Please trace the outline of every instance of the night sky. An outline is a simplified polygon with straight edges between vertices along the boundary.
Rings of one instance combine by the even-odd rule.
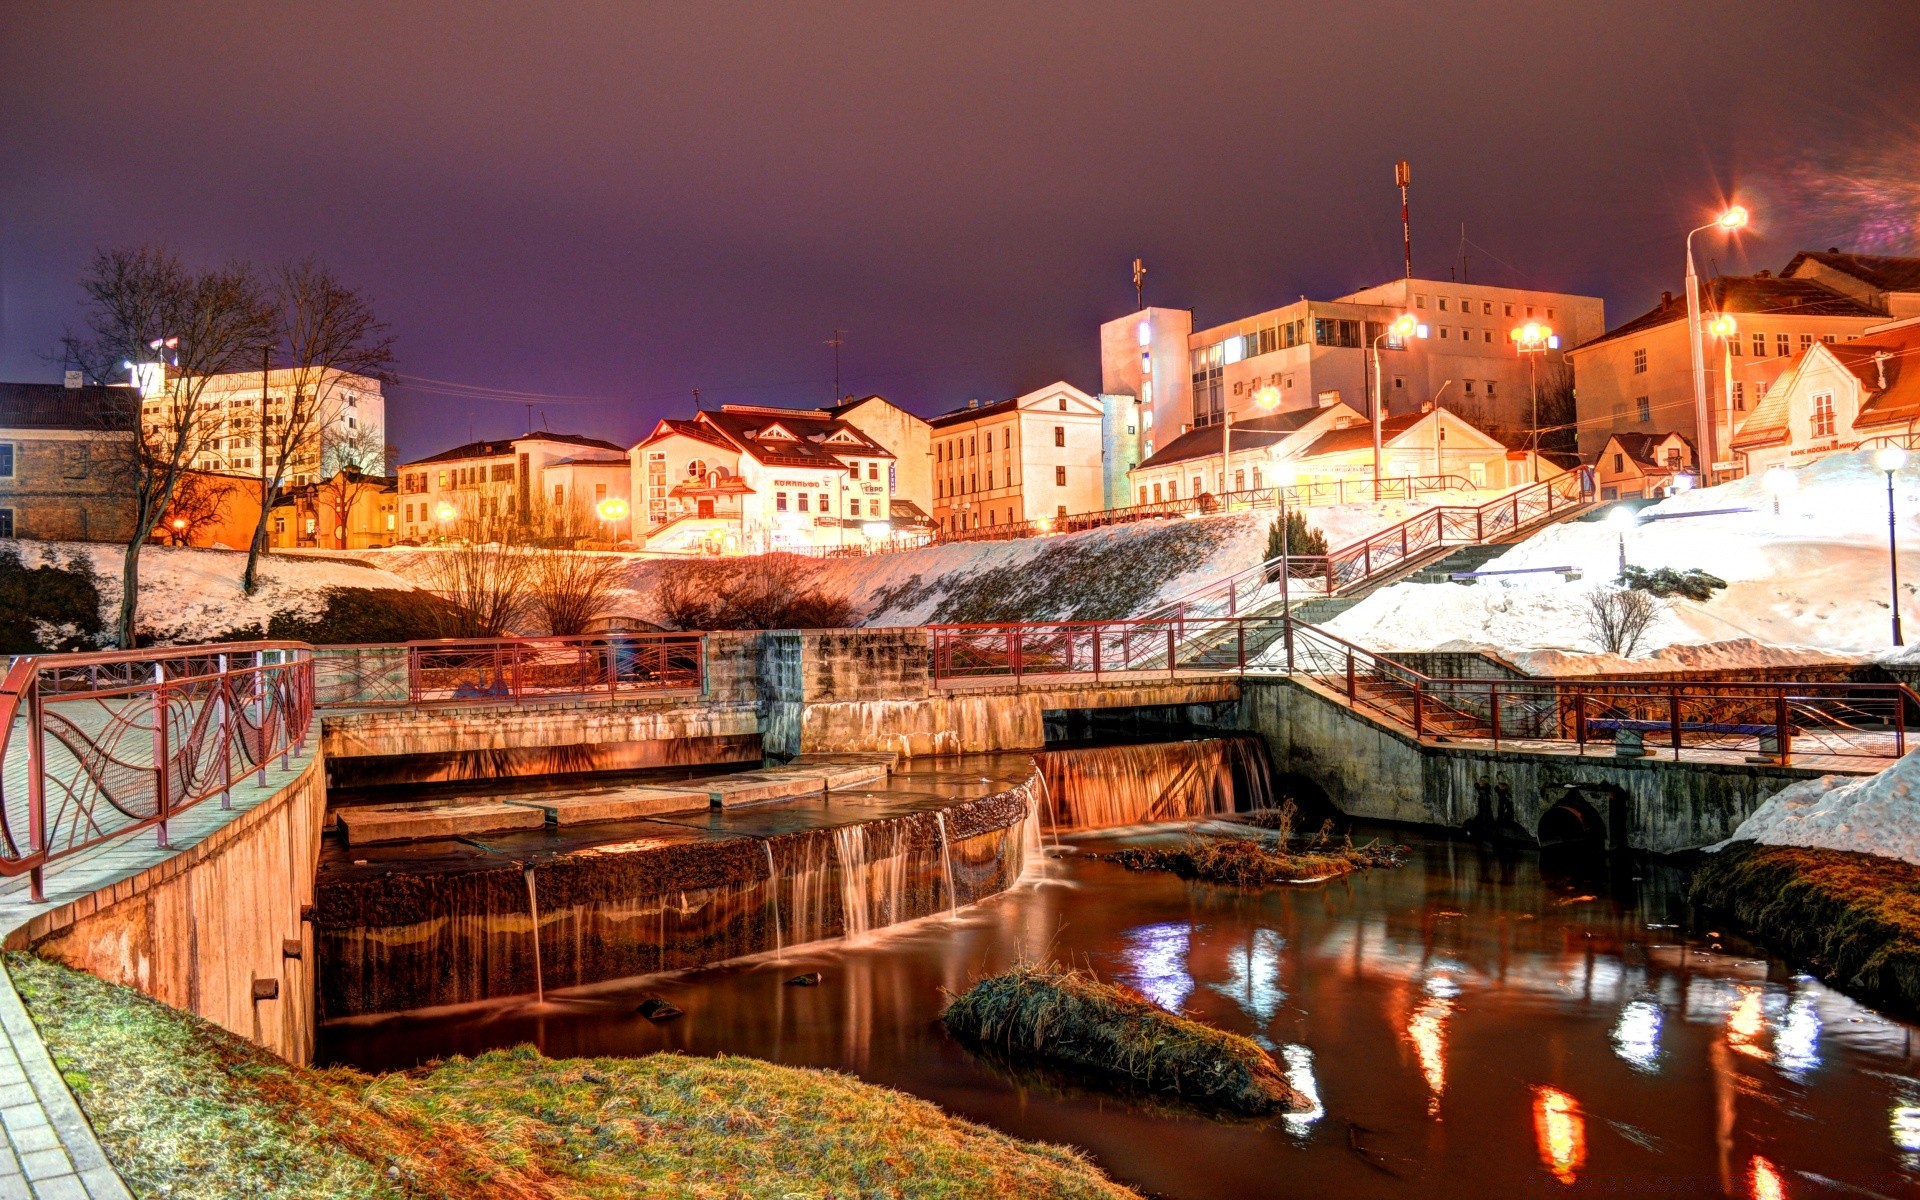
[[[372,294],[400,340],[391,434],[408,457],[525,427],[522,404],[475,396],[535,392],[535,423],[627,441],[694,402],[824,403],[832,393],[832,330],[845,329],[843,391],[877,391],[926,414],[1064,379],[1097,388],[1097,324],[1132,309],[1131,258],[1148,260],[1148,302],[1193,308],[1201,325],[1388,280],[1401,272],[1394,159],[1413,160],[1416,273],[1446,278],[1466,223],[1469,279],[1601,294],[1616,324],[1680,283],[1681,235],[1732,194],[1753,207],[1757,225],[1740,247],[1705,246],[1722,271],[1781,267],[1795,249],[1837,246],[1915,254],[1920,215],[1920,3],[1445,3],[641,5],[584,3],[72,4],[13,1],[0,10],[0,380],[57,380],[50,352],[79,315],[75,277],[96,245],[163,241],[194,262],[316,254]]]

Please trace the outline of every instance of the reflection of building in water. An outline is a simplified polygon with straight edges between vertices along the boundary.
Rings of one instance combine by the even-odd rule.
[[[1535,1087],[1534,1123],[1540,1159],[1561,1183],[1572,1185],[1584,1166],[1586,1155],[1585,1119],[1576,1101],[1566,1093],[1550,1086]]]

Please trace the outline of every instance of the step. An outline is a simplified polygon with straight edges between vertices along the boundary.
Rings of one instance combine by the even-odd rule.
[[[535,809],[502,801],[479,801],[441,806],[426,803],[354,806],[337,810],[336,816],[347,845],[446,838],[469,834],[544,827],[546,815]]]

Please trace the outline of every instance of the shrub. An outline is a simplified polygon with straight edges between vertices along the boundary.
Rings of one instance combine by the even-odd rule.
[[[1605,652],[1630,657],[1636,652],[1648,629],[1661,612],[1660,602],[1647,591],[1602,586],[1589,591],[1587,617],[1590,636]]]
[[[1277,518],[1269,524],[1266,554],[1267,559],[1277,559],[1284,552],[1290,557],[1323,557],[1328,551],[1327,541],[1323,533],[1309,524],[1300,511],[1289,511],[1286,519],[1284,540],[1281,523]]]
[[[305,641],[314,644],[353,644],[386,643],[438,637],[456,616],[446,602],[427,592],[398,589],[337,587],[326,589],[323,610],[315,616],[283,611],[274,614],[267,625],[268,638]]]
[[[1678,595],[1691,600],[1703,602],[1711,599],[1715,591],[1727,587],[1727,581],[1698,568],[1677,571],[1666,566],[1650,572],[1640,567],[1629,565],[1625,570],[1624,581],[1626,588],[1649,593],[1663,599]]]
[[[102,630],[99,584],[90,559],[77,552],[60,565],[50,562],[28,569],[14,547],[0,547],[0,653],[16,654],[93,649]]]
[[[725,630],[842,628],[854,624],[853,605],[846,596],[829,591],[818,582],[819,565],[794,554],[772,553],[725,559],[679,559],[662,565],[655,594],[663,623],[674,630]]]

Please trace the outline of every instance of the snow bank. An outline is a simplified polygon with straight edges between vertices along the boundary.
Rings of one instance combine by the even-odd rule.
[[[161,643],[204,640],[243,626],[264,626],[274,613],[286,611],[312,617],[324,609],[326,591],[335,587],[413,589],[405,579],[351,559],[271,554],[261,558],[261,587],[250,597],[239,587],[247,556],[241,551],[147,546],[140,555],[138,629]],[[115,625],[120,601],[124,547],[95,543],[17,541],[10,544],[19,549],[24,564],[30,567],[80,558],[91,561],[98,581],[103,619],[109,629]]]
[[[1674,599],[1648,632],[1643,653],[1684,645],[1746,645],[1763,656],[1780,647],[1847,654],[1884,653],[1890,640],[1885,479],[1864,453],[1828,455],[1793,472],[1798,486],[1783,498],[1779,516],[1761,481],[1753,478],[1682,494],[1641,511],[1642,523],[1626,534],[1628,562],[1646,568],[1704,569],[1730,583],[1707,603]],[[1600,649],[1587,630],[1586,595],[1618,574],[1619,534],[1601,520],[1549,526],[1481,568],[1574,567],[1584,576],[1575,583],[1549,573],[1467,584],[1402,584],[1383,589],[1328,624],[1334,633],[1380,650],[1428,649],[1453,640],[1491,644],[1511,653],[1546,650],[1585,655]],[[1913,586],[1920,583],[1920,463],[1897,475],[1902,613],[1909,622],[1920,619]]]
[[[1750,840],[1769,845],[1816,847],[1878,855],[1920,865],[1920,751],[1912,752],[1878,774],[1865,777],[1828,776],[1797,782],[1767,800],[1737,828],[1732,838],[1708,849],[1717,850],[1734,841]]]

